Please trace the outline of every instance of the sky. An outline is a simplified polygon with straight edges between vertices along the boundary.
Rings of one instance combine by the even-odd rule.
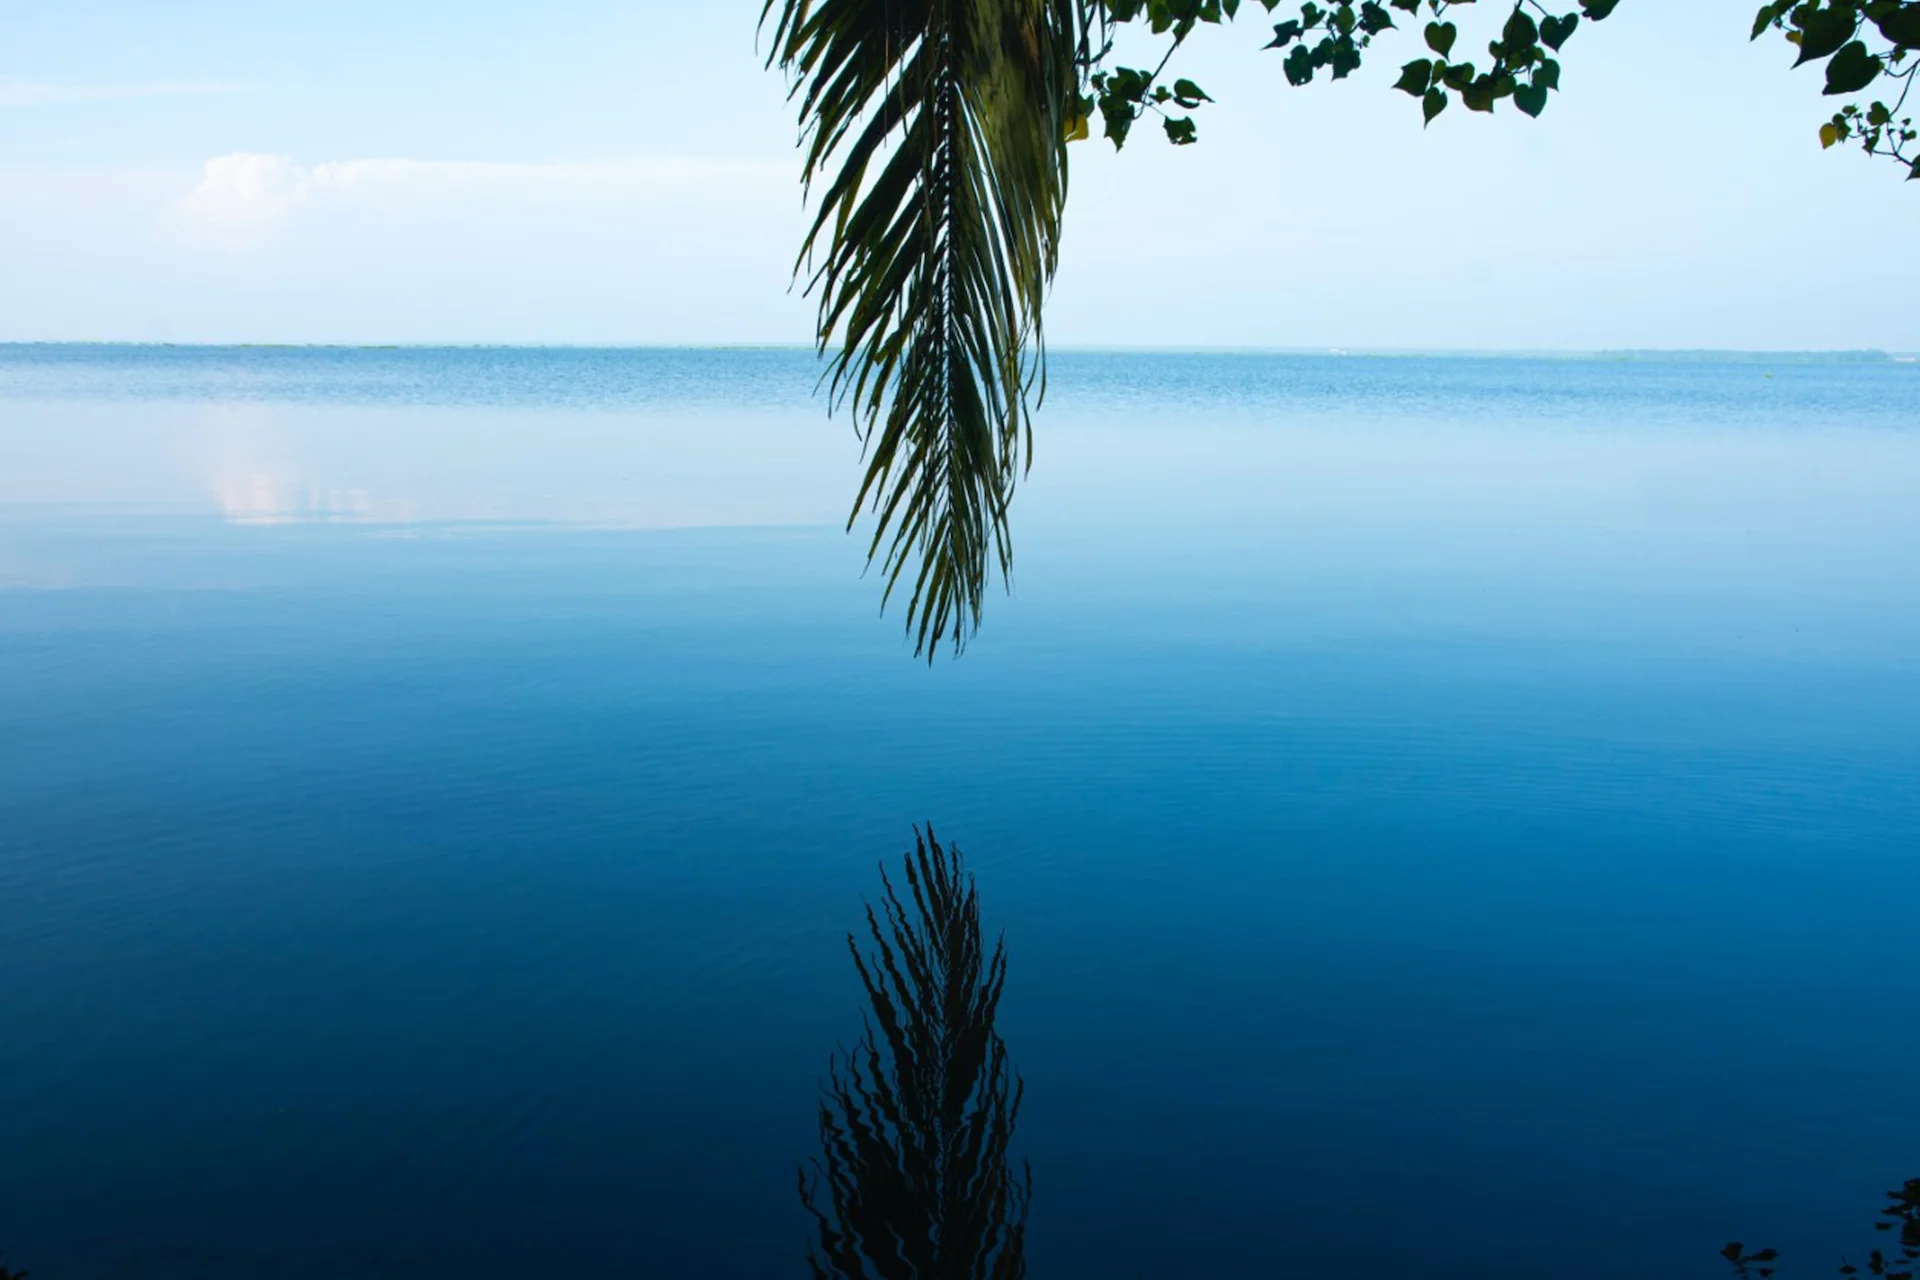
[[[813,307],[789,284],[804,217],[793,111],[756,42],[757,0],[338,0],[0,0],[0,341],[676,344],[810,342]],[[1784,43],[1746,40],[1756,0],[1626,0],[1608,22],[1583,26],[1564,50],[1563,88],[1541,119],[1451,111],[1423,130],[1415,101],[1390,89],[1399,63],[1417,54],[1411,30],[1376,48],[1373,64],[1345,83],[1288,87],[1257,4],[1233,27],[1200,33],[1175,65],[1219,100],[1200,111],[1200,144],[1175,150],[1148,132],[1117,155],[1099,138],[1075,144],[1063,258],[1047,316],[1056,346],[1438,349],[1739,348],[1920,350],[1920,254],[1911,253],[1920,195],[1890,164],[1819,148],[1815,130],[1832,109],[1812,68],[1791,73]]]

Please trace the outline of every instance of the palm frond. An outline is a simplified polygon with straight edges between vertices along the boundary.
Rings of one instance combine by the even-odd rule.
[[[819,1118],[822,1152],[811,1179],[803,1170],[799,1190],[817,1230],[809,1261],[815,1280],[1018,1280],[1025,1275],[1024,1234],[1031,1175],[1015,1172],[1006,1153],[1020,1104],[1021,1086],[993,1024],[1006,972],[1003,946],[987,955],[981,938],[977,894],[956,849],[942,849],[930,828],[905,859],[906,899],[882,871],[885,894],[880,914],[866,910],[871,949],[865,954],[851,934],[847,942],[871,1005],[866,1035],[834,1068],[824,1088]]]
[[[1067,176],[1066,141],[1087,34],[1081,0],[767,0],[762,23],[780,6],[770,60],[789,73],[800,110],[806,189],[825,182],[795,270],[818,299],[817,335],[833,406],[849,405],[866,448],[868,468],[849,517],[849,529],[869,506],[877,518],[868,556],[883,562],[887,600],[912,571],[907,627],[926,657],[947,641],[958,651],[980,623],[985,586],[994,567],[1005,580],[1013,564],[1007,512],[1016,480],[1031,458],[1030,408],[1044,391],[1041,305],[1055,268]]]

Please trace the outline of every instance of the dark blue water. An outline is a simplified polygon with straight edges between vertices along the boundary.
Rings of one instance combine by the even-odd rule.
[[[862,998],[843,940],[919,820],[964,849],[1011,962],[1000,1027],[1028,1090],[1014,1146],[1034,1167],[1029,1253],[1035,1277],[1718,1275],[1728,1238],[1776,1244],[1810,1276],[1872,1246],[1880,1193],[1920,1173],[1920,502],[1920,365],[1111,355],[1061,356],[1016,523],[1016,581],[965,658],[916,664],[841,525],[858,446],[811,401],[813,362],[794,352],[390,351],[0,348],[0,1249],[40,1280],[146,1276],[801,1276],[807,1235],[793,1173],[815,1151],[815,1089],[832,1050],[859,1035]]]

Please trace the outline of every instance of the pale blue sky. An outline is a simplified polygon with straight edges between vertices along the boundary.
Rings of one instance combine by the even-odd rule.
[[[807,341],[811,308],[786,289],[801,218],[791,112],[753,47],[757,0],[340,0],[325,6],[245,0],[13,0],[0,47],[0,340],[670,343]],[[1289,89],[1258,18],[1201,37],[1183,66],[1221,99],[1202,113],[1202,144],[1176,152],[1149,135],[1117,157],[1099,140],[1077,146],[1067,248],[1049,319],[1057,344],[1407,348],[1679,346],[1920,349],[1920,256],[1910,252],[1920,193],[1889,166],[1817,148],[1823,102],[1815,72],[1788,73],[1784,46],[1745,41],[1755,0],[1625,0],[1613,20],[1581,30],[1565,52],[1565,88],[1539,122],[1450,112],[1424,133],[1412,101],[1386,87],[1412,41],[1386,44],[1369,71],[1344,84]]]

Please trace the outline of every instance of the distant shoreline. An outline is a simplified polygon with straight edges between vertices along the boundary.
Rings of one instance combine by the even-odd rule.
[[[1920,353],[1867,349],[1815,350],[1802,351],[1695,348],[1549,349],[1254,347],[1161,346],[1149,347],[1052,345],[1048,353],[1060,356],[1103,355],[1406,359],[1488,359],[1639,363],[1859,364],[1868,365],[1920,363]],[[55,350],[94,350],[210,352],[570,352],[593,353],[643,352],[814,353],[810,345],[769,343],[657,344],[424,343],[199,343],[57,340],[0,342],[0,353]]]

